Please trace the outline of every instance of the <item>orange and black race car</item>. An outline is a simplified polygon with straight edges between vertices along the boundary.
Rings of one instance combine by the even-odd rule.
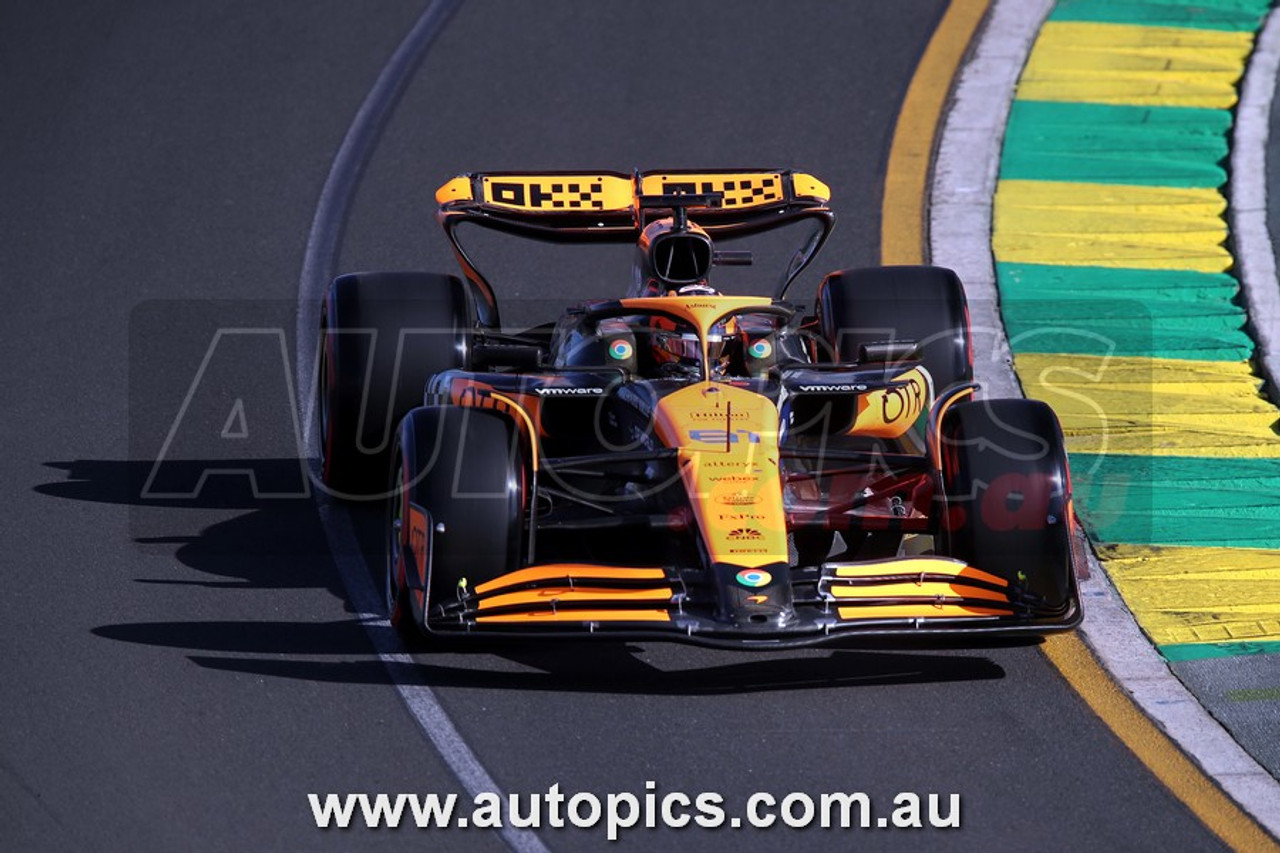
[[[827,187],[810,175],[784,170],[698,172],[471,174],[448,181],[437,193],[438,217],[453,246],[464,277],[417,273],[361,273],[335,279],[324,304],[319,392],[324,484],[339,497],[387,501],[386,600],[392,623],[432,635],[537,634],[651,637],[730,647],[782,647],[859,635],[1047,633],[1073,627],[1081,616],[1073,569],[1073,519],[1069,477],[1059,423],[1046,404],[1022,399],[976,400],[968,315],[962,284],[950,270],[928,267],[881,267],[829,273],[819,286],[812,312],[786,298],[789,285],[819,251],[834,224]],[[556,244],[621,244],[634,254],[624,297],[583,302],[550,322],[515,333],[503,329],[494,291],[458,238],[470,226]],[[724,273],[755,261],[751,252],[721,248],[799,228],[771,296],[722,296]]]

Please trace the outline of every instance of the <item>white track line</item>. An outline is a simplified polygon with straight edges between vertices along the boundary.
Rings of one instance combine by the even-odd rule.
[[[1259,365],[1268,377],[1273,397],[1280,392],[1280,285],[1277,281],[1276,260],[1267,222],[1267,151],[1269,140],[1270,117],[1280,65],[1280,12],[1273,10],[1257,39],[1241,89],[1241,98],[1236,113],[1230,163],[1232,176],[1228,187],[1235,252],[1254,336],[1259,348]]]
[[[387,62],[357,113],[334,160],[321,193],[309,235],[299,285],[296,336],[297,388],[306,395],[300,403],[305,413],[304,439],[308,456],[318,455],[314,425],[313,388],[318,337],[319,308],[324,288],[332,276],[351,202],[362,174],[399,99],[432,42],[461,5],[461,0],[433,0]],[[353,529],[351,515],[344,505],[326,498],[317,488],[320,518],[333,557],[350,601],[409,711],[468,795],[500,791],[447,714],[430,686],[420,679],[407,683],[400,675],[417,667],[383,613],[382,594],[376,589]],[[498,831],[508,846],[518,853],[549,853],[545,845],[532,831],[507,826]]]
[[[975,374],[991,396],[1022,396],[998,311],[999,300],[990,245],[992,210],[1003,134],[1018,77],[1053,0],[996,0],[975,50],[960,75],[942,134],[931,190],[930,219],[931,262],[956,269],[965,283],[980,347],[975,345]],[[1177,679],[1141,631],[1091,550],[1089,556],[1091,578],[1080,583],[1086,616],[1080,633],[1110,674],[1186,753],[1269,832],[1280,837],[1280,784],[1246,752]],[[1264,76],[1270,82],[1253,86],[1274,85],[1276,54],[1271,46],[1263,57],[1272,64],[1268,68],[1250,66],[1249,77]],[[1236,175],[1263,176],[1260,153],[1257,162],[1234,169]],[[1271,291],[1275,291],[1275,267],[1267,241]],[[1254,110],[1266,125],[1270,101]],[[1261,234],[1265,240],[1265,203],[1251,205],[1264,218]],[[1274,13],[1266,30],[1274,31]]]

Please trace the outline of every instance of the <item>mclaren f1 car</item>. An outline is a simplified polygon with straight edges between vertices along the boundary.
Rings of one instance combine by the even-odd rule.
[[[461,277],[413,272],[348,274],[333,280],[323,306],[318,395],[324,484],[340,498],[386,501],[385,596],[392,623],[430,636],[491,634],[648,637],[740,648],[799,646],[853,635],[1040,634],[1072,628],[1081,616],[1074,574],[1071,487],[1061,431],[1052,409],[1034,400],[977,398],[965,293],[953,271],[923,265],[834,271],[820,282],[811,309],[786,297],[791,284],[822,247],[834,224],[827,187],[811,175],[787,170],[468,174],[450,180],[437,191],[438,217],[460,263]],[[458,235],[471,229],[562,245],[612,244],[632,253],[631,269],[594,270],[595,281],[618,280],[613,297],[584,301],[529,329],[504,328],[493,288]],[[724,247],[794,226],[803,234],[767,296],[724,295],[729,272],[754,260],[750,252]]]

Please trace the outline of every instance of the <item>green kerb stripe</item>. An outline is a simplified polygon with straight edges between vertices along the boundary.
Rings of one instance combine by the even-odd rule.
[[[1059,353],[1237,361],[1250,359],[1255,345],[1243,330],[1246,320],[1245,312],[1231,302],[1239,288],[1232,275],[1170,270],[1148,270],[1032,264],[997,263],[1004,322],[1014,352]]]
[[[1252,32],[1257,29],[1270,4],[1270,0],[1169,0],[1059,0],[1049,19],[1053,21],[1076,21]]]
[[[1280,461],[1270,459],[1070,454],[1076,509],[1098,543],[1152,544],[1156,545],[1280,549]]]
[[[1221,163],[1228,155],[1228,135],[1232,116],[1225,110],[1191,108],[1118,106],[1062,102],[1017,101],[1013,102],[1001,164],[1001,178],[1184,187],[1217,187],[1225,183],[1227,175]]]
[[[1169,662],[1178,662],[1259,654],[1280,654],[1280,641],[1242,641],[1244,642],[1171,644],[1158,646],[1159,651]]]

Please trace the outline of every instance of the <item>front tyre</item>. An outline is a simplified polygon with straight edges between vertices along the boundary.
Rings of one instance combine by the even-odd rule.
[[[428,406],[412,410],[401,422],[393,454],[395,479],[388,504],[388,554],[385,584],[388,612],[394,622],[409,618],[421,628],[430,616],[439,616],[458,600],[460,592],[519,568],[523,538],[526,481],[520,434],[512,418],[498,411],[466,407]]]
[[[942,426],[942,505],[939,509],[941,551],[976,568],[1000,576],[1027,595],[1038,615],[1063,616],[1077,603],[1073,567],[1073,529],[1070,480],[1060,425],[1054,411],[1043,402],[1018,398],[958,403],[946,413]]]

